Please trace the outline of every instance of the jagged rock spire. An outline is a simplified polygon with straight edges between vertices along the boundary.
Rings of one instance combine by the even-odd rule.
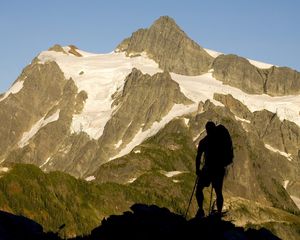
[[[142,52],[146,52],[150,58],[156,61],[163,70],[185,75],[199,75],[208,71],[213,59],[205,50],[187,36],[179,27],[173,19],[167,16],[163,16],[156,20],[150,28],[146,29],[140,29],[132,34],[130,38],[125,39],[122,43],[118,45],[117,49],[121,51],[125,51],[127,55],[132,56]]]

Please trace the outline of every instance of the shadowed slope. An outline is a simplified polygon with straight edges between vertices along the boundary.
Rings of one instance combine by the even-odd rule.
[[[42,239],[44,240],[57,239],[61,239],[54,233],[44,233],[43,231],[43,227],[37,223],[32,220],[22,216],[13,215],[13,214],[2,211],[0,211],[0,239],[3,240],[19,240],[23,239],[38,240]]]
[[[91,235],[79,239],[191,239],[195,238],[208,239],[262,239],[274,240],[280,239],[267,230],[263,228],[259,230],[250,229],[246,230],[240,227],[237,227],[230,222],[222,220],[213,216],[201,219],[197,219],[185,220],[182,216],[172,213],[166,208],[160,208],[155,205],[134,204],[131,208],[132,212],[128,211],[119,216],[113,215],[108,218],[103,220],[100,226],[92,231]]]

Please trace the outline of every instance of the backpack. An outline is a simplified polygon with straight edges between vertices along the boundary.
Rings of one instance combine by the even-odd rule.
[[[216,130],[217,146],[219,158],[220,160],[221,158],[223,167],[227,167],[229,165],[233,163],[233,158],[234,156],[233,151],[233,147],[231,137],[227,128],[220,124],[216,126]]]

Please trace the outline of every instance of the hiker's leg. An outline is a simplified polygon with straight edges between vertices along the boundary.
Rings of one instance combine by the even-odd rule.
[[[217,199],[216,200],[218,213],[221,213],[222,211],[224,198],[223,200],[222,189],[223,188],[219,189],[221,188],[215,188],[216,195]]]
[[[222,211],[223,205],[223,201],[224,201],[222,192],[223,182],[225,170],[223,171],[220,170],[217,175],[216,175],[213,183],[213,187],[215,191],[216,195],[216,200],[218,213],[221,213]]]
[[[200,173],[198,180],[198,182],[196,192],[196,197],[199,208],[198,212],[197,213],[196,217],[204,217],[205,215],[204,209],[203,208],[203,204],[204,198],[203,191],[204,187],[208,187],[210,183],[209,175],[208,174],[208,170],[205,168],[203,168]]]
[[[199,210],[203,210],[203,203],[204,197],[203,192],[204,186],[199,180],[198,182],[196,192],[196,197],[199,209]]]

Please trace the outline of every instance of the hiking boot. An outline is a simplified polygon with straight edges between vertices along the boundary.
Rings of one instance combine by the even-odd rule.
[[[211,210],[210,216],[217,217],[215,218],[220,218],[220,219],[226,215],[226,212],[221,212],[214,210],[212,212]]]
[[[212,215],[219,219],[223,218],[222,217],[222,212],[217,211]]]
[[[197,212],[196,216],[194,217],[196,218],[200,218],[198,219],[205,217],[205,214],[203,209],[199,209]]]

